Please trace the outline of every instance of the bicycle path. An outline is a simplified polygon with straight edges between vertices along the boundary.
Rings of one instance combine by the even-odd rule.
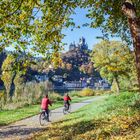
[[[52,122],[54,122],[58,121],[64,117],[63,111],[63,107],[61,107],[51,111],[51,116],[50,118],[51,122],[49,122],[44,126],[40,126],[39,121],[39,115],[37,115],[21,120],[6,126],[1,126],[0,129],[0,140],[26,140],[26,139],[31,137],[35,134],[34,133],[43,131],[47,126],[48,125]],[[91,102],[99,100],[106,97],[107,96],[96,96],[96,97],[77,103],[75,103],[71,104],[71,112],[73,112],[88,104],[92,103]]]

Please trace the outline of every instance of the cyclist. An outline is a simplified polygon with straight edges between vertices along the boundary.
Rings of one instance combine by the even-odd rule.
[[[42,100],[41,104],[41,108],[43,111],[44,109],[47,115],[47,121],[49,121],[49,105],[52,106],[52,102],[49,100],[48,95],[47,93]]]
[[[69,95],[67,94],[69,93],[66,93],[63,99],[64,99],[64,106],[68,108],[66,109],[69,110],[70,102],[68,102],[72,100],[71,99]]]

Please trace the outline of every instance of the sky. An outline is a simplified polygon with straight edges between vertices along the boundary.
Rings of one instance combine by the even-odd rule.
[[[79,42],[79,38],[83,36],[86,40],[87,45],[88,43],[88,48],[92,50],[94,45],[101,41],[102,40],[95,38],[98,36],[102,36],[101,30],[98,28],[99,29],[95,29],[87,27],[82,27],[79,29],[74,29],[72,32],[71,29],[64,29],[63,32],[66,36],[62,41],[62,42],[67,43],[67,44],[64,49],[66,51],[68,51],[69,44],[75,42],[77,44]],[[75,11],[76,14],[75,14],[71,16],[74,20],[74,21],[78,27],[79,24],[80,25],[81,25],[90,21],[86,16],[85,16],[88,11],[87,9],[83,9],[77,8]]]
[[[90,22],[90,21],[86,16],[87,12],[88,14],[88,9],[84,9],[76,8],[75,13],[75,14],[71,16],[73,18],[76,25],[77,26],[81,26],[81,28],[76,28],[72,31],[71,32],[71,28],[65,29],[63,29],[63,33],[66,35],[62,41],[62,42],[68,44],[64,47],[64,51],[68,51],[70,43],[71,43],[75,42],[76,44],[79,43],[79,39],[82,37],[84,37],[86,41],[87,45],[88,43],[88,48],[92,50],[94,45],[101,41],[101,39],[97,39],[96,37],[98,36],[102,36],[101,30],[98,28],[99,29],[95,29],[87,27],[82,27],[81,25],[85,24],[86,23]],[[10,50],[12,49],[11,47],[8,49],[6,50]],[[113,39],[117,40],[119,39],[115,38]],[[112,38],[109,39],[112,40]]]

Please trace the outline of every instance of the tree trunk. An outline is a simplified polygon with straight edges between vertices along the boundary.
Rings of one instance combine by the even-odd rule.
[[[14,73],[12,79],[11,78],[11,83],[9,91],[8,95],[9,93],[9,101],[12,101],[12,97],[15,90],[15,86],[13,81],[14,81],[16,74],[17,73]]]
[[[123,13],[127,16],[130,30],[132,36],[134,49],[135,53],[135,59],[137,71],[138,82],[139,84],[139,90],[140,88],[140,21],[138,17],[136,15],[136,10],[134,6],[134,5],[131,0],[128,1],[129,0],[126,0],[126,2],[123,4],[122,9]]]
[[[114,78],[116,85],[116,89],[118,95],[120,93],[120,89],[119,82],[117,77]]]

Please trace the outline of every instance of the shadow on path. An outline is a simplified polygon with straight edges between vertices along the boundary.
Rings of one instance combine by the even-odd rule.
[[[13,126],[8,126],[5,128],[20,128],[24,126],[27,126],[25,125],[11,125]]]
[[[40,132],[46,130],[48,128],[47,125],[43,127],[39,125],[39,115],[35,115],[35,116],[25,119],[21,121],[19,121],[13,124],[6,126],[0,128],[0,139],[5,140],[12,138],[15,140],[17,137],[22,139],[23,138],[28,138],[33,133]],[[63,107],[56,109],[50,112],[53,114],[51,115],[52,121],[54,124],[54,125],[58,123],[55,123],[55,121],[61,120],[64,116],[63,111]],[[101,98],[103,97],[97,97],[95,98],[78,103],[78,105],[74,103],[73,105],[72,103],[72,111],[75,111],[88,104]],[[81,131],[78,131],[74,129],[73,134],[74,132],[74,134],[79,132],[80,133],[85,130],[82,129],[84,124],[78,123],[77,124],[73,124],[72,128],[73,127],[77,128]],[[86,122],[84,123],[85,125],[89,125],[92,127],[86,128],[85,132],[86,131],[89,130],[94,127],[94,124],[90,122]],[[68,121],[74,119],[78,119],[80,118],[75,118],[69,119],[65,118],[61,123],[65,122],[63,121]],[[57,127],[56,130],[53,130],[57,133],[55,134],[59,134],[58,132],[61,130],[57,130]],[[61,129],[70,129],[64,126],[62,127],[65,127]],[[83,111],[85,110],[81,110],[79,111]],[[57,124],[59,125],[59,123]]]
[[[0,136],[2,138],[9,137],[13,136],[12,137],[14,136],[19,137],[17,136],[25,135],[25,136],[31,133],[31,132],[35,132],[40,131],[44,128],[14,128],[13,126],[13,128],[9,130],[9,129],[5,131],[1,131],[3,132],[0,131]]]

